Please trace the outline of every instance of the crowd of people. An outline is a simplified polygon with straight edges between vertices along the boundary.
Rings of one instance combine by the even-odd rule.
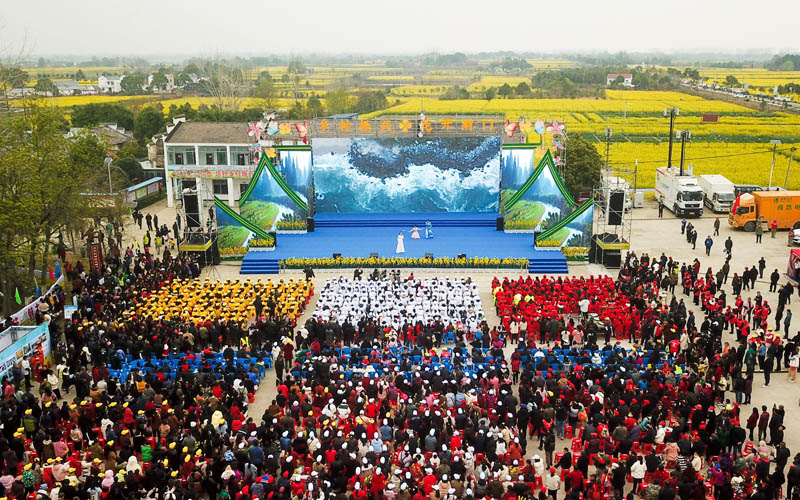
[[[54,345],[52,365],[26,373],[17,369],[3,380],[0,497],[47,499],[97,498],[326,500],[584,499],[633,498],[668,500],[800,498],[800,454],[793,457],[784,440],[787,410],[779,405],[756,407],[747,413],[757,367],[769,385],[771,372],[786,367],[796,376],[798,337],[788,338],[790,289],[781,288],[775,309],[761,295],[744,299],[732,291],[745,280],[727,269],[701,271],[700,261],[683,264],[666,257],[628,254],[618,276],[494,278],[491,291],[500,323],[491,326],[484,317],[478,287],[467,278],[425,279],[399,276],[328,280],[320,291],[316,308],[304,323],[296,324],[315,290],[311,281],[199,281],[194,264],[184,257],[132,251],[109,256],[103,272],[70,270],[79,309],[68,320],[61,317],[66,295],[49,296],[41,320],[48,320]],[[275,395],[261,416],[248,411],[261,378],[249,376],[272,364]],[[120,379],[112,375],[128,365],[137,367]],[[772,319],[784,325],[786,334],[770,329]],[[735,333],[736,343],[725,342],[724,331]]]

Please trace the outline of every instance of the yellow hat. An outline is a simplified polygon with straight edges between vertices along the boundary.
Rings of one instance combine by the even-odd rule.
[[[117,402],[113,401],[115,402],[111,402],[109,405],[109,407],[115,407],[117,404]]]
[[[178,473],[178,471],[174,471],[171,473],[171,477],[177,477]]]
[[[113,446],[114,442],[114,440],[109,440],[107,443],[108,446]]]
[[[29,463],[24,466],[24,470],[30,470],[32,467],[32,463]]]
[[[176,447],[176,443],[174,442],[173,442],[169,444],[169,448],[172,449],[174,449]]]
[[[184,446],[182,449],[183,454],[184,453],[187,453],[188,451],[188,447]]]
[[[32,413],[32,409],[27,409],[26,411],[25,409],[25,414],[27,415],[31,415]]]
[[[197,449],[195,453],[195,456],[200,457],[202,455],[202,451],[201,449]]]
[[[184,460],[185,462],[189,462],[191,458],[191,456],[190,455],[186,455]]]
[[[122,435],[127,435],[129,432],[129,430],[127,429],[123,429],[122,431]]]
[[[168,459],[165,458],[163,461],[163,464],[165,467],[168,466]]]

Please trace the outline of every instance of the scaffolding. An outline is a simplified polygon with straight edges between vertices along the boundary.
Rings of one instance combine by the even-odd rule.
[[[632,210],[636,203],[638,166],[633,168],[611,167],[607,165],[601,171],[600,182],[593,187],[594,209],[593,236],[590,251],[590,261],[601,264],[609,268],[619,268],[621,261],[621,251],[630,249],[632,225]]]

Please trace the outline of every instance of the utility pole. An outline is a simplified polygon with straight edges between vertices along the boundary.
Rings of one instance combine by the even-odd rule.
[[[110,166],[113,161],[113,159],[109,156],[105,158],[104,163],[106,164],[108,172],[109,190],[109,194],[113,193],[111,176],[110,167]]]
[[[679,108],[671,107],[664,110],[664,116],[669,117],[670,121],[669,142],[668,163],[668,167],[672,167],[672,151],[673,141],[674,125],[675,119],[679,114]]]
[[[781,140],[774,139],[769,142],[773,145],[773,150],[771,167],[770,172],[769,184],[768,188],[771,190],[772,185],[773,173],[776,159],[776,155],[777,145],[781,144]]]
[[[687,140],[691,138],[691,132],[687,130],[677,132],[677,137],[680,137],[681,141],[680,171],[678,175],[684,175],[684,170],[685,148]]]
[[[607,171],[609,167],[610,145],[612,135],[612,131],[611,127],[607,127],[605,130],[606,146],[606,155],[605,168]]]
[[[790,152],[790,158],[787,170],[785,181],[784,189],[788,189],[788,183],[794,152],[795,152],[797,148],[795,147],[791,147]]]

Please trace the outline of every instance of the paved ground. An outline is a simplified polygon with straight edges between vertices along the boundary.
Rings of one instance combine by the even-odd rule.
[[[631,249],[639,254],[644,251],[657,258],[662,252],[681,262],[690,262],[695,258],[700,259],[701,269],[712,267],[717,270],[724,262],[723,242],[729,235],[733,242],[731,273],[743,271],[745,266],[754,266],[762,256],[766,259],[767,266],[764,279],[758,280],[751,296],[758,291],[769,301],[777,304],[777,295],[768,292],[770,272],[776,268],[783,274],[788,264],[787,232],[778,232],[776,239],[771,239],[769,234],[764,235],[762,244],[755,244],[755,235],[730,228],[725,214],[720,214],[721,226],[720,235],[715,237],[710,257],[706,257],[703,242],[708,235],[713,235],[714,214],[690,221],[698,228],[697,250],[693,250],[680,233],[680,220],[666,210],[662,219],[657,218],[657,210],[654,204],[633,211]],[[800,451],[800,434],[794,430],[795,419],[800,419],[798,386],[787,381],[786,372],[773,374],[769,388],[762,388],[763,378],[758,372],[754,381],[752,402],[757,405],[783,404],[787,411],[786,420],[787,424],[786,441],[793,454]],[[497,325],[499,321],[492,307],[490,284],[493,276],[519,276],[519,272],[513,273],[498,271],[436,271],[414,273],[418,276],[463,276],[468,273],[479,286],[485,314],[490,325]],[[270,371],[257,392],[254,404],[250,408],[250,414],[256,418],[260,417],[275,395],[275,383],[274,372]],[[204,272],[204,277],[238,279],[239,263],[224,263]],[[570,264],[570,275],[609,274],[616,277],[616,271],[591,264]],[[148,208],[145,212],[155,213],[171,227],[175,211],[167,208],[164,202]],[[326,278],[352,275],[352,271],[316,271],[315,285],[319,288]],[[796,297],[788,307],[796,317],[799,312],[800,298]],[[304,322],[316,305],[315,296],[300,322]],[[290,271],[280,276],[302,278],[302,272]],[[796,334],[800,329],[800,315],[789,332]],[[702,313],[687,300],[688,309],[694,309],[697,317],[702,319]],[[751,413],[751,406],[741,408],[743,420]],[[727,332],[723,340],[734,344],[735,337]],[[129,232],[141,239],[138,227]],[[725,288],[730,297],[731,291],[729,283]],[[529,446],[529,455],[535,451]],[[787,280],[782,276],[781,284]]]

